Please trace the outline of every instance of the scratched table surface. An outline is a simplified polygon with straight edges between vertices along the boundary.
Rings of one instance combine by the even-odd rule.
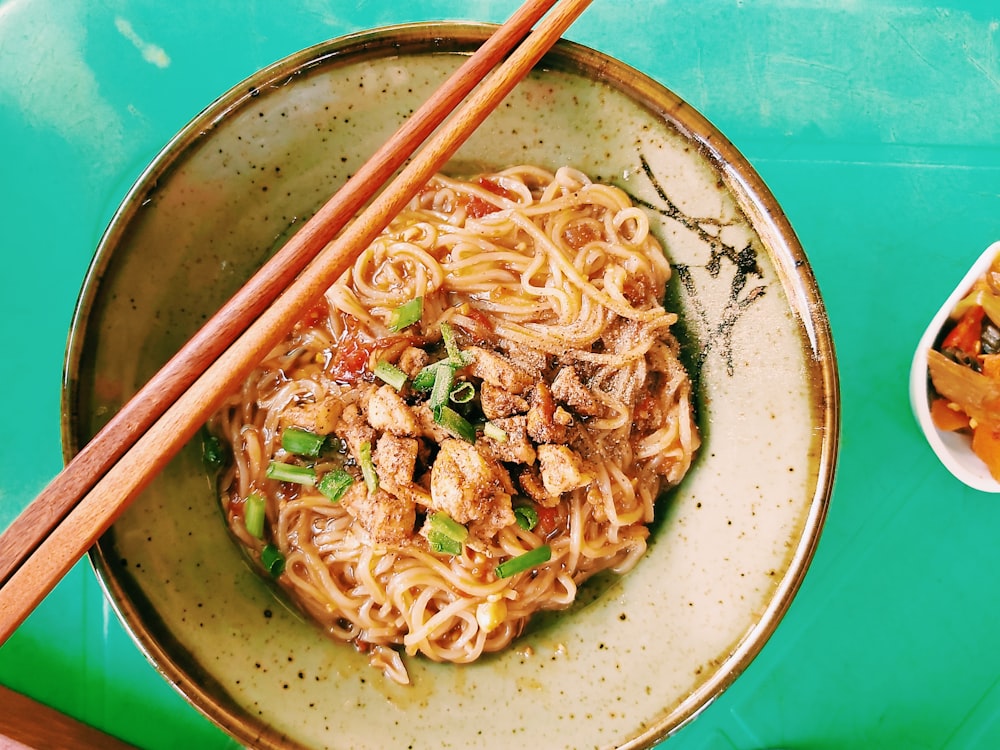
[[[782,205],[810,258],[828,309],[840,364],[843,416],[840,463],[828,519],[811,570],[783,622],[757,658],[724,694],[666,743],[672,748],[967,748],[1000,746],[1000,542],[1000,497],[968,490],[946,473],[918,432],[909,408],[906,383],[911,354],[923,327],[965,268],[1000,232],[1000,8],[993,2],[893,0],[597,0],[566,36],[631,64],[682,96],[727,135],[756,168]],[[59,394],[66,337],[77,295],[102,232],[131,184],[172,135],[216,97],[261,67],[311,44],[359,30],[409,21],[459,19],[501,22],[514,10],[513,0],[339,2],[335,0],[177,0],[161,3],[126,0],[1,0],[0,7],[0,212],[3,222],[0,323],[3,345],[0,528],[4,528],[61,467]],[[142,748],[227,748],[235,744],[177,695],[140,653],[106,602],[89,563],[82,561],[0,649],[0,683]]]

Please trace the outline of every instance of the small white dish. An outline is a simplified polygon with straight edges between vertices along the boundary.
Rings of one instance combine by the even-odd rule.
[[[936,429],[930,411],[928,363],[928,352],[933,346],[941,330],[955,306],[968,292],[974,283],[987,269],[1000,252],[1000,240],[990,245],[970,268],[964,277],[934,316],[917,345],[910,371],[910,396],[911,406],[916,419],[934,452],[947,469],[958,479],[969,487],[985,492],[1000,493],[1000,482],[993,478],[984,462],[973,453],[968,435]]]

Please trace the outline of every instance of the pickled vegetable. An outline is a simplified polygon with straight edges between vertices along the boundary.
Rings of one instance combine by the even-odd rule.
[[[974,453],[987,465],[992,476],[1000,482],[1000,255],[951,312],[949,321],[937,345],[928,353],[928,368],[933,390],[931,397],[931,417],[939,430],[969,433]]]

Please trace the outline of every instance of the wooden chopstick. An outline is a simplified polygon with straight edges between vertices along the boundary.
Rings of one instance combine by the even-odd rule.
[[[235,342],[213,360],[197,352],[183,367],[167,376],[167,383],[186,380],[191,372],[200,373],[146,429],[128,429],[134,444],[108,463],[102,455],[91,456],[83,471],[89,490],[55,526],[47,527],[48,518],[37,525],[32,513],[24,532],[32,532],[39,542],[9,575],[0,590],[0,645],[7,638],[137,495],[199,429],[228,394],[248,375],[267,351],[274,347],[301,316],[350,265],[360,248],[369,244],[530,70],[593,0],[562,0],[534,31],[481,83],[391,184],[296,277],[272,304],[255,316],[241,316],[231,327],[237,333],[250,324]],[[537,9],[534,1],[523,7]]]
[[[233,296],[153,378],[122,407],[12,523],[0,537],[0,586],[11,576],[13,572],[124,452],[194,381],[197,376],[245,330],[249,322],[261,314],[350,219],[516,44],[523,40],[532,27],[554,4],[557,0],[528,0],[449,78],[303,227]]]
[[[13,690],[0,685],[0,749],[10,750],[136,750],[133,746]]]

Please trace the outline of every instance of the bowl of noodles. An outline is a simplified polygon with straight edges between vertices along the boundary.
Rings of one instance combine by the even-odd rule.
[[[826,516],[840,427],[837,373],[826,315],[809,264],[780,208],[749,164],[705,119],[668,90],[631,68],[585,47],[562,41],[233,392],[225,395],[203,430],[129,508],[92,550],[91,561],[121,619],[152,663],[193,705],[241,743],[260,747],[330,748],[456,746],[507,747],[514,738],[550,747],[647,747],[677,731],[738,677],[774,631],[805,575]],[[306,49],[259,72],[214,102],[166,146],[130,191],[103,238],[81,295],[67,356],[64,435],[70,457],[351,174],[492,30],[477,24],[414,24],[354,34]]]

